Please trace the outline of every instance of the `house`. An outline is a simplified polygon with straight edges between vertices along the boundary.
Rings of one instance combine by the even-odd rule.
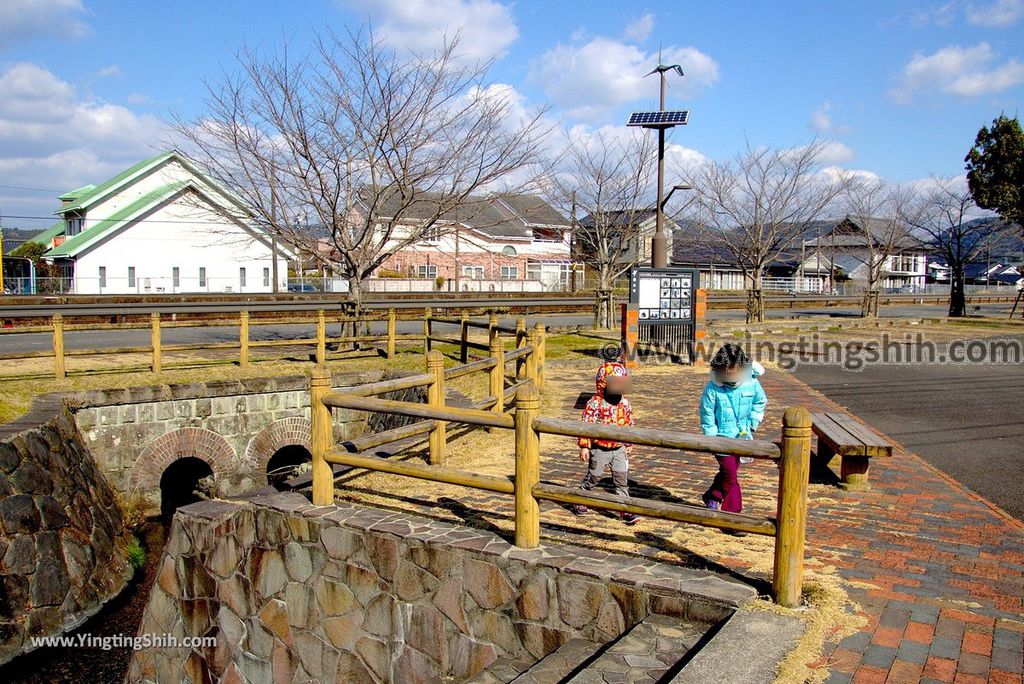
[[[835,271],[856,284],[866,285],[870,274],[868,264],[872,259],[872,252],[891,251],[892,245],[897,248],[886,259],[881,268],[881,279],[875,286],[887,290],[922,290],[926,281],[928,248],[907,231],[893,234],[888,222],[881,219],[846,217],[820,230],[818,237],[807,240],[789,250],[789,254],[797,257],[790,270],[793,276],[828,278],[830,263]],[[868,239],[872,240],[872,247],[868,247]]]
[[[414,243],[398,247],[366,284],[369,290],[398,289],[398,285],[412,289],[440,289],[466,291],[545,290],[569,289],[572,270],[570,246],[571,222],[539,196],[521,194],[498,194],[491,196],[470,196],[456,211],[446,212]],[[413,233],[423,232],[423,223],[437,214],[442,197],[431,193],[423,193],[403,212],[391,244],[402,242]],[[392,222],[398,212],[398,197],[393,197],[383,203],[377,214],[381,221]],[[365,202],[356,202],[356,212],[366,212]],[[411,283],[398,280],[416,280]]]
[[[32,239],[48,247],[42,258],[56,265],[69,291],[79,294],[143,294],[213,292],[259,293],[273,291],[273,245],[268,235],[248,220],[249,212],[233,194],[197,168],[193,162],[173,150],[142,161],[99,185],[87,185],[59,196],[58,222]],[[278,290],[286,290],[288,252],[277,249]]]
[[[674,267],[682,267],[696,269],[700,272],[699,283],[700,287],[710,290],[745,290],[747,280],[732,253],[722,244],[711,244],[706,241],[688,239],[677,230],[673,240],[670,265]]]
[[[652,255],[651,244],[656,228],[657,211],[653,209],[639,209],[621,208],[586,215],[580,220],[574,247],[581,261],[592,263],[599,244],[605,241],[610,252],[616,255],[618,265],[650,265]],[[673,236],[678,227],[675,221],[666,215],[664,228],[668,240],[667,250],[669,254],[673,254]],[[622,247],[621,240],[623,236],[627,243]]]

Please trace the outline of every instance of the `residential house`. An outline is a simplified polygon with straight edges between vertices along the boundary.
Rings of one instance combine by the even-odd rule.
[[[742,290],[746,288],[746,279],[742,270],[737,263],[731,251],[721,244],[710,244],[704,241],[688,239],[677,230],[673,240],[670,262],[671,266],[697,269],[700,273],[699,280],[700,287],[710,290]]]
[[[269,236],[247,219],[249,212],[235,196],[182,155],[172,150],[143,161],[98,185],[87,185],[59,196],[61,205],[55,213],[60,219],[53,226],[32,239],[49,247],[43,259],[58,266],[69,291],[79,294],[143,294],[213,292],[257,293],[273,291],[273,248]],[[279,290],[286,290],[288,252],[277,249],[277,273]]]
[[[423,224],[438,213],[441,196],[423,192],[402,214],[392,244],[403,241],[413,233],[423,233],[420,240],[401,247],[384,262],[366,286],[371,290],[388,290],[401,279],[409,281],[401,284],[411,289],[438,289],[466,291],[544,290],[568,289],[571,280],[572,264],[569,247],[571,222],[540,197],[525,194],[482,196],[470,196],[456,211],[442,212],[439,220],[424,231]],[[398,198],[385,201],[377,213],[382,222],[392,222],[398,212]],[[365,203],[357,202],[357,211],[366,211]]]
[[[637,209],[623,208],[587,214],[579,221],[574,246],[578,259],[587,263],[593,263],[598,244],[605,240],[610,252],[616,255],[616,263],[623,265],[650,265],[652,255],[651,244],[655,232],[657,212],[653,209]],[[666,216],[664,228],[667,236],[669,254],[673,255],[673,235],[679,227],[672,218]]]

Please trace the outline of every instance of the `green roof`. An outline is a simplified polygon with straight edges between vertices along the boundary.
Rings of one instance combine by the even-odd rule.
[[[65,201],[70,201],[75,200],[87,192],[97,187],[93,184],[88,184],[86,185],[58,196],[58,199]]]
[[[137,200],[93,226],[70,238],[60,245],[46,252],[43,256],[50,257],[73,257],[85,246],[99,236],[124,225],[136,215],[155,207],[174,195],[184,188],[192,184],[188,181],[183,181],[162,186],[144,195]]]
[[[174,156],[175,152],[164,152],[156,156],[140,162],[136,164],[98,186],[87,186],[71,192],[66,195],[78,195],[71,198],[72,203],[59,208],[56,213],[61,214],[66,212],[84,209],[98,199],[105,197],[118,189],[128,181],[133,179],[137,175],[144,172]],[[58,199],[65,199],[64,195]]]
[[[48,229],[33,236],[30,241],[48,245],[53,238],[65,233],[65,220],[60,220]]]

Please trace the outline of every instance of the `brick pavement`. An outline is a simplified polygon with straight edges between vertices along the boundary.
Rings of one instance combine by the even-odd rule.
[[[871,467],[871,492],[848,493],[828,484],[811,484],[807,555],[809,568],[835,568],[865,621],[861,631],[826,646],[824,657],[812,666],[829,668],[828,682],[1022,682],[1024,655],[1024,525],[898,446],[892,459],[875,459]],[[632,529],[598,513],[579,519],[562,508],[545,505],[542,512],[543,536],[583,545],[594,545],[712,568],[741,576],[765,591],[773,540],[756,537],[733,539],[712,530],[645,519]],[[512,500],[456,488],[412,486],[401,496],[384,495],[395,482],[373,474],[351,481],[351,495],[377,497],[386,505],[432,509],[436,514],[508,531]],[[692,369],[640,368],[633,398],[638,425],[696,431],[696,409],[705,374]],[[710,457],[636,448],[630,473],[634,495],[695,503],[715,469]],[[818,410],[841,407],[784,372],[770,370],[762,380],[771,402],[761,437],[777,439],[782,411],[793,404]],[[543,413],[574,416],[577,396],[593,391],[591,366],[553,366]],[[741,471],[746,513],[773,515],[778,473],[771,464],[756,464]],[[582,473],[571,440],[544,437],[543,479],[560,483],[574,483]],[[486,469],[455,441],[450,447],[451,465]],[[509,472],[508,463],[499,463],[493,472]]]

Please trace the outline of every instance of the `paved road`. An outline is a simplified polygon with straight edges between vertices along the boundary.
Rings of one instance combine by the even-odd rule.
[[[1011,362],[976,365],[895,365],[867,367],[858,372],[850,372],[834,366],[801,366],[795,372],[795,376],[854,412],[963,484],[997,504],[1019,519],[1024,518],[1024,364]],[[1008,338],[1024,346],[1024,334]]]

